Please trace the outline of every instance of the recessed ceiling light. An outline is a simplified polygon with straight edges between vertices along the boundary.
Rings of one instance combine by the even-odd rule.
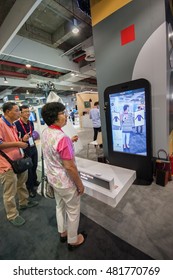
[[[75,26],[74,26],[72,30],[73,34],[78,34],[79,32],[79,28]]]

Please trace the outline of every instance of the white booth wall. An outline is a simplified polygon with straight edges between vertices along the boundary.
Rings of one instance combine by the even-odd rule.
[[[98,98],[98,92],[84,91],[86,92],[80,92],[76,94],[77,100],[77,105],[79,117],[79,120],[80,128],[83,128],[92,127],[92,122],[90,118],[89,117],[89,113],[90,109],[94,107],[94,103],[97,101],[99,101]],[[89,107],[86,107],[85,104],[88,103]]]

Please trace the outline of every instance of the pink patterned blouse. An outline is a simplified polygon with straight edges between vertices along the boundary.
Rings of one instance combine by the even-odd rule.
[[[74,183],[70,178],[62,164],[62,160],[69,160],[74,159],[74,153],[73,144],[70,138],[64,134],[64,133],[61,129],[61,128],[55,125],[48,126],[42,133],[41,139],[44,158],[47,170],[47,175],[49,183],[58,188],[69,188],[75,185],[74,184]]]

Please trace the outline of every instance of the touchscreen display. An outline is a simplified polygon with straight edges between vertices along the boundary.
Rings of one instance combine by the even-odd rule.
[[[110,110],[111,127],[112,137],[112,143],[113,151],[118,151],[120,152],[145,156],[147,155],[146,130],[146,113],[145,102],[146,104],[145,97],[145,87],[136,89],[114,93],[109,94]]]

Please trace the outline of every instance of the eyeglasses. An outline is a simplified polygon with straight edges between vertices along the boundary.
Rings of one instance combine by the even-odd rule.
[[[21,113],[30,113],[30,111],[21,111]]]

